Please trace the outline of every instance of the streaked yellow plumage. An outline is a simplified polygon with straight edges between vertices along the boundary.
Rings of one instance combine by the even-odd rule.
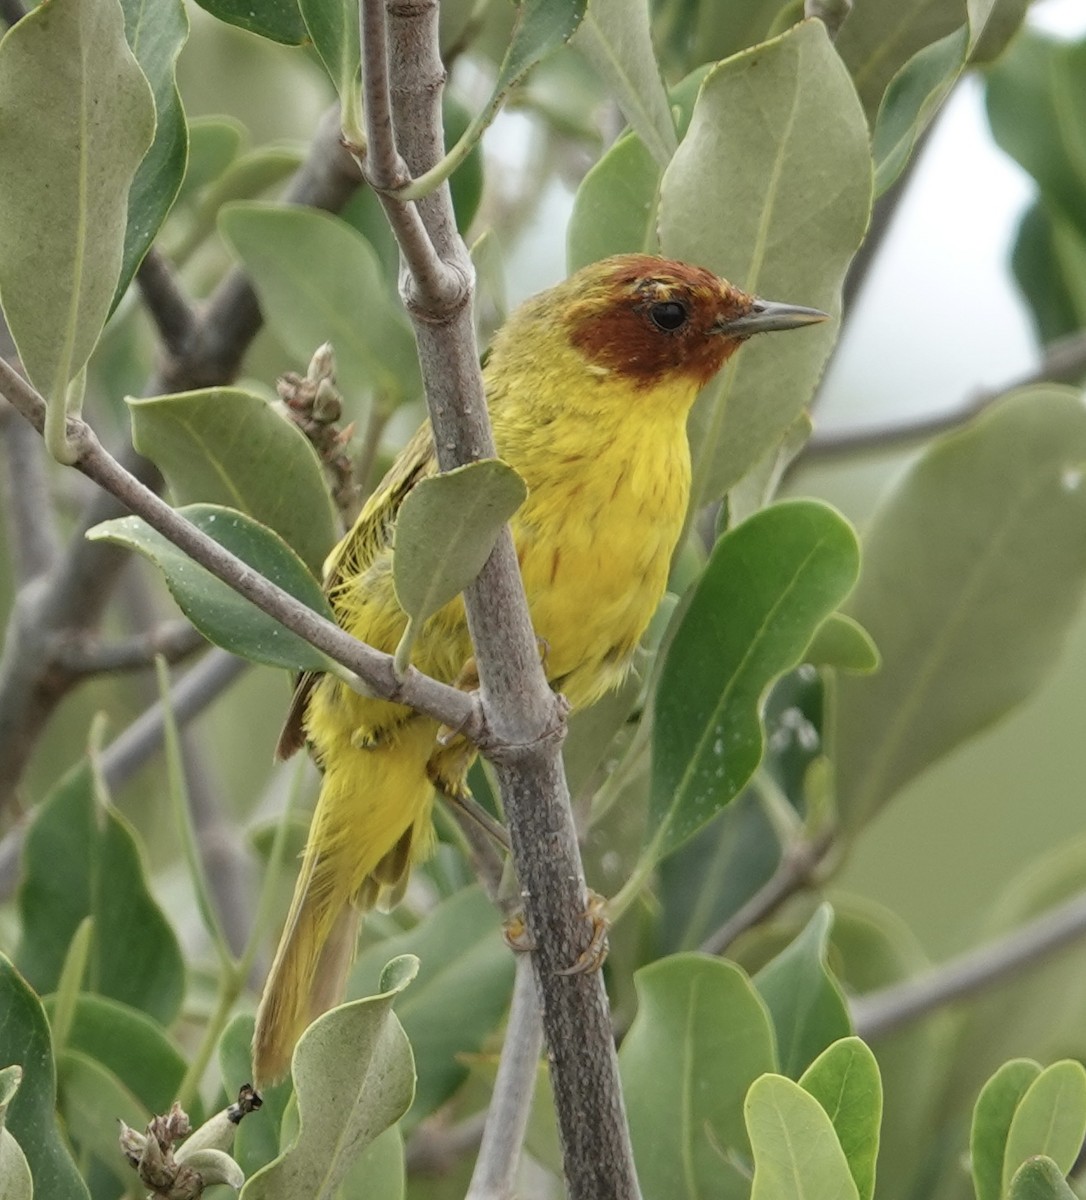
[[[511,522],[535,633],[545,645],[547,679],[579,709],[619,683],[665,588],[669,562],[684,520],[691,474],[685,420],[698,390],[747,336],[764,328],[790,328],[822,318],[820,313],[758,301],[701,269],[646,256],[622,256],[591,266],[518,309],[495,338],[483,375],[498,453],[526,480],[530,494]],[[302,681],[282,745],[290,751],[305,737],[325,774],[292,907],[258,1013],[254,1058],[256,1080],[266,1083],[285,1072],[294,1044],[310,1020],[340,999],[362,910],[399,897],[410,867],[431,848],[434,785],[450,793],[461,789],[474,752],[461,741],[438,749],[436,722],[395,704],[361,697],[331,676]],[[406,625],[392,586],[392,542],[398,506],[415,481],[437,471],[429,425],[417,432],[326,564],[326,589],[340,624],[359,639],[391,654]],[[414,666],[447,683],[459,680],[472,654],[461,600],[457,599],[428,621],[413,651]]]

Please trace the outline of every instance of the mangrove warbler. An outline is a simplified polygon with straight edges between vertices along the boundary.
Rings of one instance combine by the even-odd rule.
[[[511,522],[534,629],[544,647],[547,678],[575,709],[590,704],[623,679],[641,637],[665,589],[669,563],[684,521],[691,475],[685,419],[698,392],[749,335],[795,328],[825,319],[817,310],[759,300],[698,267],[644,255],[624,255],[594,264],[518,308],[496,336],[483,374],[498,453],[524,478],[530,494]],[[433,790],[459,794],[475,752],[461,740],[439,747],[436,722],[397,704],[362,697],[330,675],[301,681],[279,749],[288,754],[307,740],[324,776],[295,895],[258,1013],[254,1046],[255,1079],[267,1083],[285,1073],[295,1042],[310,1021],[341,999],[362,910],[399,898],[411,865],[430,851]],[[411,440],[326,564],[326,590],[339,622],[351,635],[391,654],[406,626],[392,586],[392,544],[398,506],[415,482],[438,470],[428,424]],[[473,654],[460,598],[428,620],[414,648],[413,663],[422,671],[449,683],[459,680]]]

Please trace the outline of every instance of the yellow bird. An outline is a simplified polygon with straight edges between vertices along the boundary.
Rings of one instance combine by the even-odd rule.
[[[521,306],[496,335],[483,374],[498,454],[525,479],[529,496],[511,522],[535,633],[544,646],[548,681],[578,710],[620,683],[662,594],[688,502],[691,469],[685,421],[698,392],[752,333],[796,328],[826,319],[818,310],[760,300],[696,266],[645,255],[622,255],[593,264]],[[324,775],[295,894],[258,1012],[254,1042],[254,1077],[264,1085],[285,1073],[297,1038],[315,1017],[341,1000],[363,910],[400,897],[412,864],[428,855],[433,839],[431,812],[434,793],[461,794],[474,752],[463,740],[439,747],[436,722],[403,706],[360,696],[332,676],[306,676],[300,683],[279,746],[284,757],[307,742]],[[340,625],[355,637],[391,654],[406,627],[392,587],[392,554],[397,511],[415,482],[438,472],[428,423],[415,434],[325,565],[325,588]],[[425,623],[412,660],[421,671],[449,684],[462,679],[473,655],[461,600],[457,598]]]

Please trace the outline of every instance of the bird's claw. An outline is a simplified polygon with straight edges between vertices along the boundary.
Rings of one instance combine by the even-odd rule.
[[[527,953],[536,949],[536,943],[529,933],[522,912],[516,911],[503,922],[503,937],[509,948],[518,953]]]
[[[608,933],[610,922],[606,913],[606,901],[604,897],[589,888],[587,896],[587,905],[584,916],[591,926],[590,941],[572,965],[555,973],[564,976],[593,973],[601,969],[608,953]]]

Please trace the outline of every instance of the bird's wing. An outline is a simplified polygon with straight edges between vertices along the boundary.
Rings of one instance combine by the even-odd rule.
[[[346,584],[362,575],[381,551],[391,546],[397,516],[404,498],[419,480],[436,473],[437,467],[431,426],[428,421],[423,423],[403,449],[375,491],[371,494],[351,529],[332,551],[325,562],[323,588],[336,610],[335,595]],[[309,671],[299,677],[276,749],[277,758],[287,759],[305,744],[304,718],[309,696],[321,676],[320,672]]]

